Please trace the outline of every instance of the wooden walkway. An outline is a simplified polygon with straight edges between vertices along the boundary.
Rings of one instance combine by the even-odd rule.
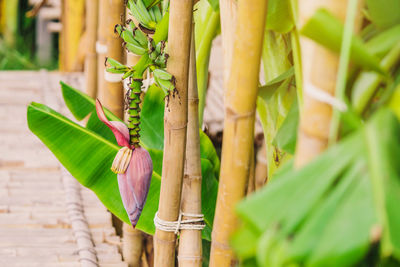
[[[92,266],[113,267],[128,266],[122,260],[120,252],[120,239],[115,233],[111,220],[111,215],[104,207],[93,193],[79,185],[69,174],[65,172],[51,152],[28,129],[26,119],[26,108],[28,103],[32,101],[43,103],[63,113],[69,114],[63,104],[58,80],[63,80],[72,85],[79,85],[82,76],[74,74],[63,76],[58,73],[49,73],[45,71],[38,72],[0,72],[0,211],[0,266],[12,267],[16,266],[25,267],[59,267]],[[71,189],[82,198],[83,208],[83,215],[86,219],[90,230],[85,233],[86,241],[82,241],[76,226],[72,227],[72,215],[74,211],[66,204],[71,194]],[[81,247],[89,241],[89,245],[93,245],[94,249]]]

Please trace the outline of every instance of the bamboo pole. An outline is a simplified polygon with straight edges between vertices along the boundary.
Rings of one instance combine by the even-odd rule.
[[[79,71],[80,67],[76,65],[76,59],[78,55],[79,49],[78,50],[81,37],[83,32],[84,18],[85,0],[62,0],[62,30],[60,36],[60,50],[59,59],[60,71],[70,72],[73,71]]]
[[[188,116],[187,135],[185,169],[185,173],[183,181],[181,209],[183,213],[197,214],[201,214],[201,185],[202,175],[201,171],[200,150],[199,123],[198,109],[199,101],[197,88],[196,69],[196,56],[193,29],[192,34],[190,57],[188,93]],[[181,230],[179,244],[178,261],[180,267],[202,267],[202,249],[201,230]],[[184,217],[182,219],[190,219]]]
[[[93,98],[96,98],[97,94],[97,63],[96,44],[97,38],[98,16],[99,0],[86,0],[86,22],[87,44],[87,50],[84,67],[85,72],[86,84],[86,90],[87,94]]]
[[[237,0],[219,0],[220,9],[221,31],[223,52],[224,76],[224,83],[225,93],[227,92],[232,56],[233,46],[237,20]]]
[[[258,90],[259,72],[267,5],[267,0],[256,0],[252,1],[238,0],[238,18],[234,41],[232,63],[229,77],[227,94],[225,101],[225,118],[219,186],[212,238],[210,262],[210,267],[220,267],[231,266],[234,261],[233,253],[229,245],[230,236],[237,226],[237,220],[234,210],[235,204],[245,196],[251,161],[251,154],[254,141],[254,128],[256,101]]]
[[[178,219],[181,199],[182,182],[184,167],[186,140],[187,116],[187,94],[189,63],[190,45],[192,25],[192,16],[193,0],[175,0],[170,2],[170,14],[168,38],[168,45],[169,59],[167,65],[167,71],[176,77],[176,87],[178,91],[179,97],[169,97],[169,103],[166,103],[164,119],[164,151],[162,175],[158,215],[160,219],[168,221],[175,221]],[[155,266],[161,266],[170,267],[175,266],[175,251],[176,235],[172,232],[167,232],[160,229],[156,229],[154,240],[155,260]]]
[[[310,96],[306,89],[307,86],[313,86],[331,95],[334,95],[339,61],[339,55],[305,37],[300,38],[301,49],[303,80],[303,104],[299,126],[295,157],[295,166],[300,167],[306,164],[310,161],[327,147],[328,143],[332,113],[332,108],[329,104],[323,103]],[[304,0],[299,2],[299,16],[300,28],[314,14],[316,10],[322,7],[326,8],[336,16],[343,22],[345,21],[346,12],[348,0]],[[359,28],[361,20],[356,23],[356,28]]]
[[[6,44],[10,47],[12,47],[16,45],[16,40],[18,32],[18,12],[19,0],[5,0],[4,7],[4,39]]]
[[[128,265],[130,267],[140,267],[141,258],[143,250],[143,236],[142,232],[123,222],[123,229],[122,252],[124,260]]]
[[[122,40],[119,35],[114,33],[114,28],[116,24],[123,23],[125,12],[124,0],[107,0],[106,10],[107,14],[107,20],[106,27],[102,30],[106,32],[107,56],[116,60],[123,63],[123,53]],[[121,79],[113,81],[107,79],[107,76],[115,76],[111,74],[105,76],[105,87],[103,92],[99,96],[100,101],[112,112],[118,117],[123,118],[124,110],[124,99],[123,84]],[[102,63],[104,64],[104,60]]]
[[[106,90],[106,84],[104,78],[105,67],[104,65],[105,59],[107,52],[107,47],[106,38],[107,34],[105,29],[107,24],[108,8],[107,0],[99,0],[98,18],[97,39],[96,45],[97,59],[97,96],[100,100],[104,99],[104,93]]]

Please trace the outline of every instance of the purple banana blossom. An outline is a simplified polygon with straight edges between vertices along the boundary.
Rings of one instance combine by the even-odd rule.
[[[138,221],[147,197],[148,192],[149,190],[153,167],[151,158],[147,150],[141,147],[133,147],[129,142],[129,131],[127,127],[124,123],[116,121],[109,121],[105,115],[101,103],[96,99],[96,109],[98,118],[110,128],[114,134],[118,144],[123,147],[126,147],[132,150],[132,153],[126,171],[117,174],[119,189],[123,204],[133,227],[135,227]]]

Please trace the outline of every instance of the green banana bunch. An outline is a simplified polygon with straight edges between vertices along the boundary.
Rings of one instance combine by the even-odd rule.
[[[149,42],[149,57],[153,62],[156,66],[162,69],[166,67],[167,59],[168,59],[168,55],[169,54],[165,53],[166,42],[164,41],[159,42],[154,48],[154,41],[151,39]]]
[[[147,38],[139,29],[135,28],[131,31],[127,29],[127,28],[123,26],[118,24],[117,26],[116,24],[114,31],[120,35],[120,36],[124,41],[124,45],[128,51],[138,55],[142,55],[146,53],[147,53]]]
[[[175,91],[176,93],[175,78],[171,74],[166,71],[162,69],[155,68],[152,70],[154,77],[154,79],[156,83],[164,92],[168,97],[172,91],[175,95]]]
[[[147,30],[150,32],[148,33],[153,33],[156,28],[157,24],[162,18],[162,14],[159,6],[157,1],[155,1],[151,4],[149,8],[148,9],[142,0],[129,0],[127,4],[128,9],[130,10],[132,14],[138,21],[140,25],[138,25],[146,28],[141,30]]]
[[[124,65],[113,59],[108,57],[106,57],[105,62],[106,70],[107,72],[120,74],[129,72],[132,69],[125,65]]]

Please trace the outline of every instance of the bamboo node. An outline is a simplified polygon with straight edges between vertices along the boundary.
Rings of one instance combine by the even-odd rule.
[[[227,107],[225,113],[227,114],[226,119],[229,119],[235,121],[242,119],[248,118],[249,117],[254,116],[255,112],[255,110],[242,114],[239,114],[231,108],[229,107]]]
[[[180,130],[186,128],[188,123],[187,124],[187,120],[185,123],[178,125],[176,125],[176,126],[167,121],[165,121],[165,125],[167,125],[167,129],[172,130]]]
[[[169,232],[173,232],[178,235],[179,230],[200,230],[204,229],[205,225],[204,220],[204,215],[202,214],[194,214],[181,212],[180,211],[179,216],[177,221],[167,221],[160,219],[158,215],[158,211],[157,211],[154,218],[154,223],[156,228],[163,231]],[[194,219],[188,219],[182,220],[182,216],[188,217],[192,217]]]
[[[315,86],[311,83],[306,83],[304,87],[304,90],[307,95],[316,100],[330,105],[331,106],[342,112],[346,112],[348,108],[346,104],[341,100],[333,96],[319,88]]]

